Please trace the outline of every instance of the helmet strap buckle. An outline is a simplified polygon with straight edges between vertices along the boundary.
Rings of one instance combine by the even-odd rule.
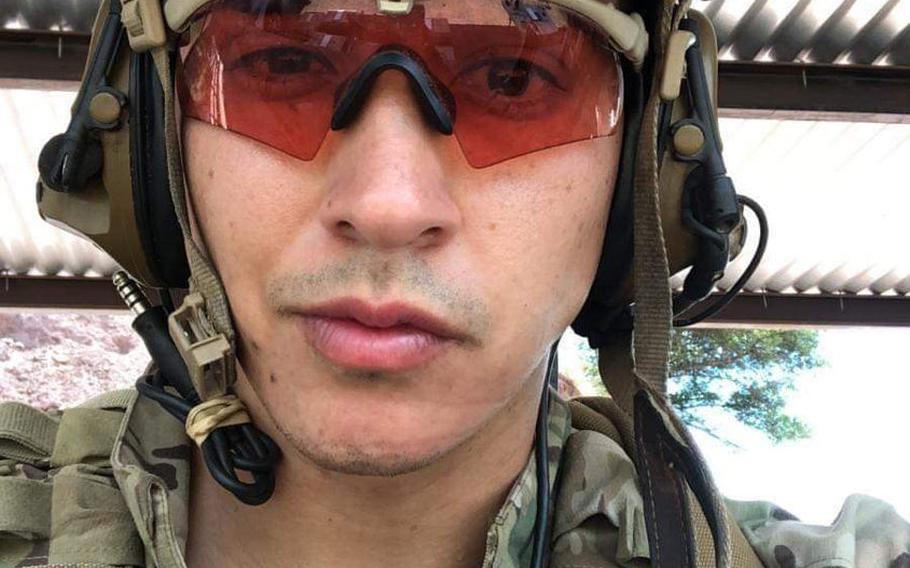
[[[696,35],[690,31],[678,29],[673,32],[669,39],[664,57],[664,66],[659,91],[661,99],[666,102],[674,101],[679,97],[682,81],[685,74],[686,62],[686,54],[688,50],[696,41]]]
[[[230,342],[224,334],[217,332],[207,318],[204,297],[198,291],[187,295],[182,305],[168,317],[169,334],[186,365],[189,376],[201,400],[205,401],[226,394],[228,386],[227,382],[231,374],[233,362],[233,352]]]
[[[121,19],[126,30],[131,48],[136,52],[144,52],[156,47],[160,47],[166,44],[167,40],[166,28],[159,0],[123,0]]]

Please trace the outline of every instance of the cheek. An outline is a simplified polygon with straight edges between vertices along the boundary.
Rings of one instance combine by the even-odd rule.
[[[275,343],[277,331],[270,313],[265,284],[279,267],[286,252],[300,236],[300,227],[308,223],[318,205],[317,183],[312,173],[300,172],[274,151],[263,149],[256,143],[226,131],[190,120],[183,131],[190,197],[200,226],[193,231],[201,237],[225,288],[238,338],[238,358],[242,366],[252,371],[251,376],[257,383],[268,382],[271,370],[286,367],[287,352],[266,353],[265,346]]]
[[[244,302],[231,302],[235,311],[244,312],[250,303],[257,303],[257,309],[264,309],[261,284],[278,263],[281,253],[295,237],[317,206],[319,196],[311,189],[316,183],[296,170],[291,176],[282,156],[251,141],[218,128],[189,120],[184,127],[184,142],[192,207],[201,226],[201,236],[230,297],[242,297]]]
[[[189,186],[192,204],[201,227],[202,236],[209,254],[213,256],[221,276],[227,276],[242,263],[231,262],[236,258],[249,256],[254,243],[257,250],[261,252],[268,242],[255,238],[262,227],[254,222],[262,210],[271,209],[269,195],[256,194],[254,181],[259,161],[246,158],[230,135],[195,121],[188,121],[184,130]]]
[[[532,328],[543,326],[546,334],[557,335],[571,322],[587,295],[600,258],[616,168],[615,141],[609,138],[569,145],[538,153],[533,160],[525,160],[499,172],[484,188],[484,193],[495,198],[484,205],[485,212],[475,211],[474,216],[484,219],[486,226],[478,227],[478,246],[485,246],[493,257],[488,261],[501,269],[490,273],[496,280],[496,297],[502,308],[519,312],[511,318],[524,325],[534,322]]]
[[[553,263],[551,267],[552,283],[555,298],[565,293],[571,317],[577,312],[587,295],[599,262],[613,193],[616,171],[615,141],[611,138],[583,143],[575,159],[566,159],[559,162],[565,169],[560,180],[568,180],[557,184],[551,196],[550,211],[554,212],[550,221],[552,230],[557,237],[550,244]]]

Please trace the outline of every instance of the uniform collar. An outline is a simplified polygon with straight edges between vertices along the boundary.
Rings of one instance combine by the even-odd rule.
[[[183,557],[187,535],[190,465],[192,446],[184,431],[183,426],[153,401],[134,393],[126,408],[125,415],[112,452],[111,461],[114,474],[134,521],[137,531],[145,546],[148,565],[160,568],[185,568]]]
[[[533,449],[524,468],[490,526],[487,533],[486,550],[482,568],[511,568],[528,566],[530,562],[537,508],[536,500],[537,478],[535,465],[536,457]],[[555,494],[556,481],[564,445],[571,431],[571,418],[568,404],[551,390],[548,418],[548,458],[551,495]]]

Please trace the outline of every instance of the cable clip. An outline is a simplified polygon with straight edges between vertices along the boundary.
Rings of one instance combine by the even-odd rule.
[[[690,31],[682,30],[675,30],[669,38],[664,58],[664,66],[659,89],[660,98],[666,102],[674,101],[679,97],[680,93],[682,80],[685,74],[686,64],[685,58],[687,50],[696,43],[696,35]]]
[[[217,332],[207,318],[205,311],[205,301],[201,293],[195,292],[186,296],[181,307],[171,314],[168,319],[169,334],[186,365],[191,380],[201,400],[208,400],[224,395],[227,391],[230,366],[233,362],[233,355],[231,345],[226,336]],[[211,375],[206,378],[207,371]]]
[[[130,45],[133,51],[140,53],[167,44],[166,28],[159,0],[123,0],[121,19],[126,30]]]

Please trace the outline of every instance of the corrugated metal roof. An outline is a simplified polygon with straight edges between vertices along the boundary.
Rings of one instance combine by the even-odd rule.
[[[12,89],[0,89],[0,190],[0,273],[19,275],[101,276],[111,274],[115,268],[114,262],[86,241],[55,228],[40,220],[35,201],[38,155],[43,145],[50,137],[63,131],[67,124],[74,93],[63,91],[39,91]]]
[[[709,16],[714,22],[724,59],[793,62],[910,65],[910,0],[695,0],[691,5]],[[100,0],[5,0],[0,7],[0,27],[88,32]]]
[[[910,193],[907,189],[906,172],[910,157],[910,124],[857,123],[830,121],[720,118],[727,165],[739,191],[758,200],[766,208],[771,224],[771,236],[765,260],[746,287],[750,291],[891,294],[910,294],[910,221]],[[0,137],[0,268],[10,274],[47,275],[110,275],[115,268],[112,260],[92,246],[39,220],[34,200],[37,155],[46,139],[64,129],[74,93],[0,89],[0,120],[5,134]],[[745,253],[730,268],[720,287],[728,287],[744,267],[758,237],[752,230]]]
[[[891,294],[910,295],[910,223],[907,216],[910,209],[910,194],[907,190],[906,174],[910,153],[910,124],[824,121],[721,118],[725,161],[739,192],[757,199],[766,211],[772,227],[766,257],[745,288],[750,291]],[[718,286],[729,287],[745,266],[757,240],[753,230],[746,252],[734,263]]]
[[[89,33],[101,0],[4,0],[0,6],[0,28],[44,30],[59,30]]]
[[[722,59],[791,62],[898,65],[910,65],[910,0],[757,0],[748,2],[740,0],[695,0],[691,5],[712,19],[717,33]]]

